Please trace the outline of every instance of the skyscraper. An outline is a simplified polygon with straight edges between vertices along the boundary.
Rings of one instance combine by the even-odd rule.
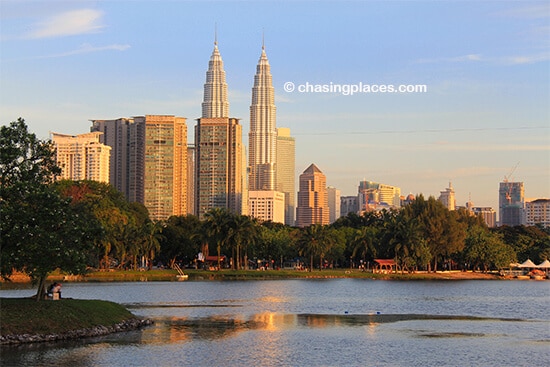
[[[499,189],[499,221],[500,225],[504,225],[513,226],[525,224],[525,210],[524,187],[523,182],[510,182],[507,180],[500,182]]]
[[[229,104],[227,94],[227,86],[225,72],[223,68],[223,62],[218,47],[216,39],[214,43],[214,49],[211,56],[208,69],[206,73],[206,81],[204,85],[204,94],[202,106],[202,118],[225,118],[229,117]]]
[[[121,118],[110,120],[92,120],[91,132],[103,132],[100,136],[100,142],[111,147],[110,162],[110,174],[109,183],[122,193],[129,199],[129,145],[130,127],[134,122],[133,118]]]
[[[299,227],[305,227],[314,224],[320,224],[324,225],[329,224],[329,214],[328,199],[326,183],[326,177],[322,172],[315,164],[311,164],[299,177],[299,182],[298,203],[296,219],[296,225]]]
[[[276,162],[276,190],[283,193],[285,197],[285,224],[293,226],[295,221],[296,206],[295,199],[295,139],[290,136],[290,128],[277,128],[277,135]]]
[[[109,183],[109,172],[111,147],[104,144],[100,143],[101,132],[92,132],[75,136],[55,133],[51,133],[51,137],[56,149],[56,162],[62,170],[60,178],[74,180],[93,180],[95,181]]]
[[[226,208],[235,213],[241,214],[243,210],[243,186],[245,175],[243,164],[242,127],[239,123],[239,119],[229,117],[229,105],[227,97],[227,86],[221,56],[218,49],[216,41],[209,63],[209,67],[206,73],[206,82],[204,86],[204,97],[202,105],[203,117],[198,119],[195,128],[195,214],[202,218],[206,212],[213,208]]]
[[[184,117],[152,115],[143,116],[134,117],[135,125],[143,135],[139,136],[133,135],[137,139],[136,144],[143,148],[137,152],[143,151],[143,156],[133,155],[136,159],[130,169],[134,177],[143,177],[143,184],[142,202],[149,211],[150,217],[154,220],[166,219],[172,215],[187,215],[187,126]]]
[[[277,137],[276,122],[276,107],[274,101],[274,91],[269,63],[265,52],[265,48],[262,44],[262,52],[257,67],[252,90],[252,100],[250,108],[249,156],[249,165],[250,169],[249,186],[250,191],[261,190],[274,190],[276,185],[275,169],[276,155],[276,141]]]
[[[187,127],[185,118],[168,115],[146,115],[129,118],[122,118],[110,120],[92,120],[92,131],[98,131],[103,132],[105,144],[109,145],[114,153],[111,159],[112,164],[110,176],[115,179],[114,185],[119,191],[123,192],[129,201],[142,203],[148,208],[151,218],[155,220],[166,219],[172,215],[183,215],[187,213]]]
[[[329,214],[329,222],[330,224],[336,221],[341,215],[341,201],[340,190],[334,187],[330,186],[327,189],[328,200]]]
[[[451,182],[449,182],[449,187],[445,189],[446,190],[440,192],[440,195],[438,199],[448,210],[455,210],[456,208],[455,192],[452,186]]]

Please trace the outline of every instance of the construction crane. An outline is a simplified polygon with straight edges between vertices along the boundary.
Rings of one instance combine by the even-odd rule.
[[[511,170],[507,176],[504,176],[504,181],[502,182],[509,182],[510,178],[511,180],[512,175],[515,171],[519,165],[520,163],[519,161]]]
[[[519,166],[520,162],[518,162],[511,170],[507,176],[504,176],[504,178],[503,182],[508,184],[511,179],[512,175],[515,171],[518,166]],[[506,198],[508,204],[511,204],[512,199],[511,196],[513,185],[509,184],[507,185]]]

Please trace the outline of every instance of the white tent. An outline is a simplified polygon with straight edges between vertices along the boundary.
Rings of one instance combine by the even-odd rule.
[[[539,268],[546,268],[546,269],[550,268],[550,262],[547,258],[545,261],[538,265],[536,266]]]
[[[537,264],[536,266],[530,259],[527,259],[525,262],[519,265],[520,268],[537,268]]]

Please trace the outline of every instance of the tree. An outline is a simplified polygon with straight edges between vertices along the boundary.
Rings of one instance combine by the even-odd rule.
[[[80,205],[69,198],[64,198],[51,184],[60,171],[55,162],[55,152],[51,143],[39,140],[34,134],[29,133],[23,119],[0,128],[0,245],[0,268],[2,277],[7,278],[15,271],[26,272],[33,281],[38,283],[37,300],[42,300],[45,290],[45,281],[48,273],[58,268],[69,273],[81,273],[85,271],[89,252],[93,249],[94,242],[101,236],[100,227],[86,206]]]
[[[466,240],[466,245],[464,253],[465,260],[471,263],[474,268],[482,266],[485,273],[492,267],[499,269],[509,266],[511,262],[515,261],[515,254],[511,246],[507,245],[502,239],[502,236],[491,232],[480,226],[476,225],[469,228]]]
[[[242,215],[233,216],[229,221],[229,228],[228,235],[225,242],[236,252],[236,257],[233,256],[234,261],[233,262],[232,268],[241,269],[241,249],[256,241],[259,234],[259,230],[257,222],[253,218]],[[245,254],[244,262],[246,269],[248,266],[248,257],[246,252]]]
[[[205,221],[204,221],[206,236],[210,242],[214,242],[216,245],[218,260],[218,270],[221,269],[221,249],[226,243],[229,232],[229,227],[232,215],[226,208],[215,208],[205,213]]]
[[[172,216],[166,221],[161,242],[161,259],[167,263],[169,267],[173,267],[177,258],[186,259],[188,262],[196,256],[200,252],[201,228],[201,223],[198,217],[194,215],[186,215],[184,216]]]
[[[310,256],[310,271],[313,271],[313,257],[318,256],[320,261],[319,265],[321,270],[324,256],[329,251],[331,247],[336,241],[334,234],[330,231],[329,227],[318,224],[314,224],[302,229],[297,244],[300,256]]]

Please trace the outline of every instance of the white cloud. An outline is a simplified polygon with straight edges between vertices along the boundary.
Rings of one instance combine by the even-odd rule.
[[[125,51],[131,47],[130,45],[123,45],[115,44],[104,46],[93,46],[89,44],[82,44],[78,49],[61,53],[38,57],[41,58],[53,58],[70,56],[74,55],[91,53],[105,51],[111,51],[109,50],[118,51]]]
[[[25,38],[35,39],[61,37],[99,32],[105,26],[101,23],[101,19],[104,14],[100,11],[92,9],[80,9],[68,11],[52,16],[37,24],[35,28],[26,34]]]

